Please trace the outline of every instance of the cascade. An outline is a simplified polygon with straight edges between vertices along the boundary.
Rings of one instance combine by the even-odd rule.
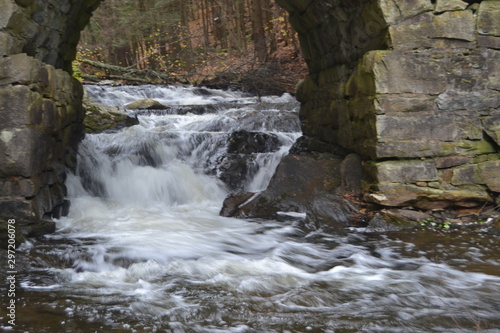
[[[84,327],[87,332],[117,330],[127,332],[306,332],[362,331],[379,332],[414,331],[457,331],[482,324],[485,332],[500,326],[498,314],[500,294],[499,254],[495,249],[498,240],[491,236],[455,234],[452,242],[446,234],[418,232],[389,235],[369,234],[357,229],[341,235],[306,228],[295,218],[283,221],[245,220],[218,216],[224,198],[230,190],[260,191],[266,187],[277,164],[300,134],[296,101],[290,95],[256,98],[237,92],[178,86],[107,87],[86,86],[91,101],[119,106],[144,98],[155,98],[170,110],[127,110],[138,116],[139,124],[113,132],[88,135],[80,145],[77,171],[66,178],[71,206],[69,215],[57,220],[57,233],[24,245],[20,251],[29,263],[28,273],[21,278],[24,306],[18,308],[18,318],[37,318],[30,323],[18,323],[21,329],[50,332],[68,331],[73,327]]]

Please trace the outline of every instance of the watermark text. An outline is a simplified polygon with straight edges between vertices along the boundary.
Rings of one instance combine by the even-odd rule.
[[[7,222],[7,232],[8,236],[7,249],[7,292],[8,302],[6,308],[7,312],[7,321],[9,326],[15,326],[16,320],[16,279],[17,275],[16,264],[16,232],[15,219],[9,219]]]

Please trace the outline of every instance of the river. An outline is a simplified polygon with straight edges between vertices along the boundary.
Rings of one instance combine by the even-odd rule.
[[[239,185],[243,190],[256,191],[265,189],[277,164],[300,134],[297,102],[289,95],[254,98],[238,92],[177,86],[110,87],[86,86],[90,99],[96,102],[118,106],[143,98],[153,98],[171,107],[166,111],[137,112],[139,124],[113,132],[88,135],[80,145],[77,170],[66,179],[71,208],[68,216],[57,220],[57,233],[24,243],[17,255],[23,266],[18,276],[17,325],[13,331],[2,317],[2,330],[20,332],[225,332],[500,332],[500,262],[499,237],[488,235],[482,230],[420,230],[383,234],[369,233],[360,228],[341,235],[304,228],[297,218],[282,221],[246,220],[218,216],[222,203],[229,190],[220,177],[226,171],[228,146],[233,131],[245,131],[272,136],[278,144],[268,151],[247,154]]]

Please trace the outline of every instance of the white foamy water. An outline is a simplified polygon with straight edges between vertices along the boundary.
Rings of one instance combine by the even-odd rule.
[[[279,120],[296,113],[296,109],[277,110],[272,106],[273,97],[266,97],[265,107],[247,98],[248,107],[223,109],[211,114],[164,115],[152,114],[139,117],[140,124],[114,133],[88,135],[81,145],[77,173],[67,178],[71,208],[69,215],[57,221],[58,232],[24,250],[32,256],[31,273],[22,280],[25,303],[42,310],[31,310],[31,315],[40,311],[39,324],[25,324],[24,328],[35,327],[41,332],[58,332],[79,329],[83,332],[120,330],[124,332],[438,332],[475,332],[478,326],[482,332],[496,332],[500,324],[500,263],[489,249],[497,245],[498,239],[476,235],[472,240],[456,234],[457,244],[438,250],[424,249],[411,240],[423,237],[416,233],[405,239],[355,233],[342,236],[304,229],[296,222],[245,220],[222,217],[218,214],[228,188],[218,177],[218,166],[227,149],[228,132],[235,130],[260,131],[277,135],[281,146],[277,151],[252,155],[253,170],[241,176],[247,190],[260,190],[265,188],[278,162],[300,134],[294,122]],[[192,96],[177,92],[179,88],[162,88],[173,95],[159,96],[158,87],[152,92],[147,92],[144,96],[170,99],[179,104],[193,104]],[[465,266],[457,259],[480,241],[479,253],[470,258]],[[202,98],[209,100],[235,98],[236,93],[218,91]],[[136,87],[121,87],[112,89],[130,97]],[[122,105],[128,100],[121,97],[107,104]],[[103,96],[110,96],[105,88],[99,87]],[[288,95],[275,100],[291,102]]]

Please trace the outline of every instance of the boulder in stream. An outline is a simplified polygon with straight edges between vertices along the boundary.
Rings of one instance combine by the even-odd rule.
[[[361,159],[351,155],[345,157],[331,153],[313,152],[302,149],[292,149],[292,153],[283,158],[274,175],[268,188],[260,193],[234,193],[227,198],[221,211],[221,215],[228,216],[273,219],[280,219],[284,216],[305,216],[305,223],[316,228],[327,226],[336,229],[341,229],[351,225],[359,226],[361,222],[366,225],[366,217],[353,203],[344,196],[359,191],[362,173],[348,173],[349,177],[343,177],[346,162],[351,163],[361,163]],[[353,165],[349,168],[357,171],[362,169]]]
[[[91,102],[87,100],[83,100],[83,106],[86,113],[84,121],[86,131],[92,133],[99,133],[108,130],[114,130],[135,125],[139,123],[137,117],[131,117],[115,106],[110,106]]]
[[[156,110],[167,109],[168,107],[155,100],[150,98],[145,98],[147,99],[140,99],[125,105],[124,108],[127,109],[134,110],[132,109],[139,110]]]
[[[281,147],[281,143],[276,134],[241,130],[230,133],[229,137],[227,151],[220,160],[218,168],[218,176],[228,187],[232,191],[241,190],[245,187],[247,180],[251,178],[257,170],[255,166],[256,154],[275,152]]]

